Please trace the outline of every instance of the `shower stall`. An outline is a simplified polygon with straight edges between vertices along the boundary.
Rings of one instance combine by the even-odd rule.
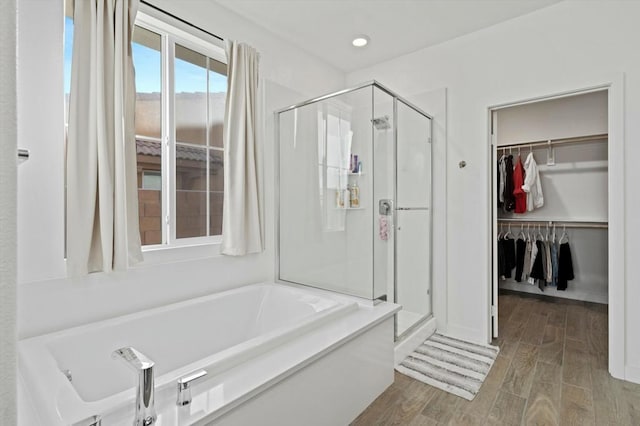
[[[376,81],[313,99],[276,111],[277,239],[276,272],[278,280],[311,286],[372,300],[388,300],[404,306],[395,319],[396,340],[429,318],[432,313],[432,267],[431,263],[432,237],[431,117]]]

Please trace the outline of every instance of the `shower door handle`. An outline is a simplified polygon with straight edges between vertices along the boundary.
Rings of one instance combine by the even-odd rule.
[[[392,215],[393,209],[393,201],[389,199],[380,199],[379,202],[379,215],[384,216],[388,216]]]

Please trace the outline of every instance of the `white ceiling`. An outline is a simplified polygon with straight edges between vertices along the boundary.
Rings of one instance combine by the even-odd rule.
[[[479,30],[553,4],[560,0],[215,0],[216,2],[319,57],[343,71],[348,72],[381,62]],[[352,38],[359,34],[367,34],[372,41],[364,48],[356,48],[351,45]]]

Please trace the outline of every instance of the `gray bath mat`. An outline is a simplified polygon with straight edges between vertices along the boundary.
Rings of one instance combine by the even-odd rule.
[[[469,400],[475,397],[492,366],[499,352],[499,348],[494,346],[483,346],[448,337],[435,333],[429,338],[396,367],[397,371],[422,382]]]

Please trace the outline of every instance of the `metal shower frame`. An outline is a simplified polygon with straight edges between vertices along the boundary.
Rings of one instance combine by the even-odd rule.
[[[346,89],[326,94],[274,111],[275,131],[275,168],[274,172],[275,180],[275,281],[300,285],[308,285],[302,283],[283,280],[280,276],[280,151],[280,114],[289,111],[369,87],[376,88],[389,95],[393,98],[393,105],[394,125],[393,130],[394,152],[394,161],[397,163],[398,133],[397,119],[398,113],[398,100],[402,103],[428,119],[433,123],[433,117],[411,102],[396,93],[376,80],[372,80]],[[433,297],[432,293],[433,285],[433,213],[432,209],[433,199],[433,191],[431,187],[430,192],[429,208],[431,212],[429,219],[429,230],[430,234],[429,249],[429,283],[430,307],[431,313],[426,316],[403,332],[401,336],[397,336],[397,316],[394,322],[394,334],[397,341],[433,317]],[[394,299],[397,299],[397,286],[398,282],[397,271],[397,233],[394,228],[393,236],[394,278]],[[403,210],[396,207],[398,176],[397,164],[395,164],[394,169],[394,191],[393,195],[394,211]],[[372,293],[370,298],[345,293],[341,293],[371,301],[375,304],[386,299],[386,294],[374,300],[375,290],[372,282]],[[433,158],[431,152],[430,159],[430,170],[429,170],[431,186],[433,186]],[[430,133],[428,137],[428,144],[432,143],[433,126],[430,126]],[[396,216],[394,212],[394,227]]]

